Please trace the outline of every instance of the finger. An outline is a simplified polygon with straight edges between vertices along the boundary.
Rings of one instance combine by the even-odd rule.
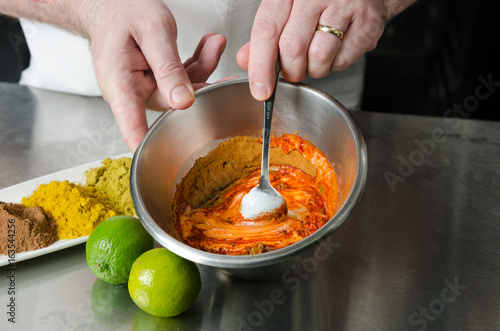
[[[206,33],[201,39],[192,57],[185,61],[184,64],[187,73],[193,86],[194,90],[200,88],[200,85],[195,85],[199,83],[205,83],[206,81],[216,68],[226,45],[226,38],[221,35],[217,35],[213,33]],[[146,102],[146,108],[153,110],[165,110],[171,107],[170,106],[163,97],[159,90],[156,88]]]
[[[308,49],[312,39],[322,8],[315,6],[311,6],[310,1],[294,1],[288,20],[284,28],[279,41],[280,60],[282,69],[282,76],[287,80],[294,82],[298,82],[306,78],[307,73],[308,53]]]
[[[221,35],[217,35],[213,34],[207,38],[200,41],[200,44],[197,50],[186,66],[186,71],[192,83],[206,82],[206,81],[217,67],[218,64],[226,46],[226,38]]]
[[[171,107],[166,103],[166,102],[159,91],[157,89],[151,96],[151,97],[146,103],[146,108],[152,110],[162,111],[166,110]],[[205,87],[211,85],[210,83],[203,82],[199,82],[197,83],[193,83],[193,87],[195,91],[203,87]],[[229,76],[216,81],[216,83],[238,78],[241,78],[238,76]]]
[[[132,31],[133,36],[144,55],[155,77],[159,91],[171,106],[176,109],[184,109],[190,106],[194,101],[194,91],[188,76],[182,63],[179,56],[176,41],[177,29],[172,15],[170,19],[166,19],[156,22],[152,25],[158,27],[153,31],[150,29]]]
[[[346,69],[360,58],[363,54],[372,50],[376,47],[378,41],[382,35],[384,29],[385,23],[384,19],[376,8],[368,7],[370,8],[364,8],[364,10],[353,18],[347,30],[345,31],[341,46],[337,53],[332,66],[332,71],[342,71]]]
[[[247,70],[248,70],[249,53],[250,49],[250,43],[247,43],[241,47],[238,51],[236,56],[236,60],[238,64],[242,69]]]
[[[307,75],[316,78],[322,78],[328,75],[332,70],[334,60],[342,44],[343,40],[334,34],[320,30],[317,30],[315,25],[315,31],[308,50]],[[348,28],[351,17],[351,13],[344,10],[333,5],[329,6],[322,12],[318,22],[323,25],[345,32]]]
[[[108,40],[98,40],[92,44],[94,65],[96,74],[104,99],[109,103],[124,141],[131,151],[135,150],[147,130],[147,123],[144,102],[155,88],[156,84],[153,77],[145,73],[149,67],[143,55],[138,49],[135,41],[126,34],[119,34]],[[116,57],[116,54],[121,51],[127,56]]]
[[[170,107],[165,101],[157,89],[151,96],[151,97],[146,103],[146,108],[152,110],[162,111],[166,110]],[[210,83],[203,82],[199,82],[197,83],[193,83],[193,87],[195,91],[203,87],[205,87],[211,85]],[[229,76],[216,81],[215,83],[222,82],[228,80],[239,78],[241,77],[237,76]]]
[[[277,1],[271,0],[263,0],[257,12],[252,29],[250,43],[250,55],[248,65],[248,73],[251,93],[255,99],[262,101],[268,99],[272,92],[275,81],[275,66],[278,56],[279,38],[288,18],[293,0],[287,0]]]
[[[146,89],[142,89],[141,86],[146,86],[149,90],[154,83],[153,77],[147,77],[141,72],[135,72],[133,79],[127,72],[121,72],[111,79],[109,85],[102,87],[103,94],[105,94],[125,143],[133,153],[146,133],[148,128],[145,110],[144,97]],[[134,85],[140,80],[142,80],[142,84]]]
[[[163,96],[157,87],[154,90],[146,101],[145,106],[147,109],[151,110],[160,111],[164,111],[170,108],[171,108],[171,106]]]
[[[135,104],[131,103],[111,104],[114,116],[119,128],[121,135],[122,133],[123,140],[133,154],[148,130],[146,114],[144,110],[138,112],[135,111],[136,107],[141,107],[144,109],[144,102]]]
[[[212,32],[207,32],[209,33],[204,34],[200,40],[194,53],[193,52],[193,56],[188,59],[183,63],[184,67],[186,67],[190,65],[191,63],[195,62],[196,59],[198,59],[203,48],[203,47],[208,39],[214,35],[216,34]]]

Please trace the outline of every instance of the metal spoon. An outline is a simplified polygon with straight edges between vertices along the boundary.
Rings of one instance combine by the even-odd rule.
[[[269,179],[269,158],[271,123],[277,84],[281,67],[278,60],[276,66],[276,80],[272,95],[268,100],[264,101],[264,120],[263,143],[262,152],[261,175],[259,185],[250,190],[243,198],[241,202],[241,213],[244,218],[249,219],[254,219],[260,216],[267,216],[271,218],[280,218],[287,214],[287,207],[284,198],[272,186]]]

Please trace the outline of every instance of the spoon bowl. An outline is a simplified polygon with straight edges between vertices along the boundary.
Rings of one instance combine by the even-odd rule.
[[[241,204],[241,215],[247,219],[255,219],[264,217],[270,219],[278,219],[287,215],[287,207],[286,202],[280,194],[270,183],[269,178],[265,179],[262,176],[258,186],[251,189],[243,198]]]

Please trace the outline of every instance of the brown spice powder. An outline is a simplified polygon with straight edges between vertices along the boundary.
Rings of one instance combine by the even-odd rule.
[[[0,254],[7,255],[13,251],[9,251],[9,247],[17,253],[34,250],[46,247],[58,241],[56,222],[51,215],[47,213],[39,206],[29,208],[21,204],[0,202]]]

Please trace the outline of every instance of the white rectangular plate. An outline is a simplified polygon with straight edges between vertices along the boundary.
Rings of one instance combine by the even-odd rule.
[[[22,198],[30,195],[42,184],[47,184],[53,181],[62,181],[67,180],[74,183],[84,183],[85,179],[85,171],[102,166],[102,160],[98,161],[92,162],[72,168],[60,171],[8,187],[0,190],[0,201],[6,202],[21,203]],[[52,252],[57,251],[83,243],[87,242],[88,236],[71,239],[62,239],[47,247],[36,250],[16,253],[13,259],[9,260],[9,256],[5,255],[0,255],[0,267],[7,265],[12,262],[18,262],[47,254]],[[111,158],[132,157],[132,152],[110,157]]]

